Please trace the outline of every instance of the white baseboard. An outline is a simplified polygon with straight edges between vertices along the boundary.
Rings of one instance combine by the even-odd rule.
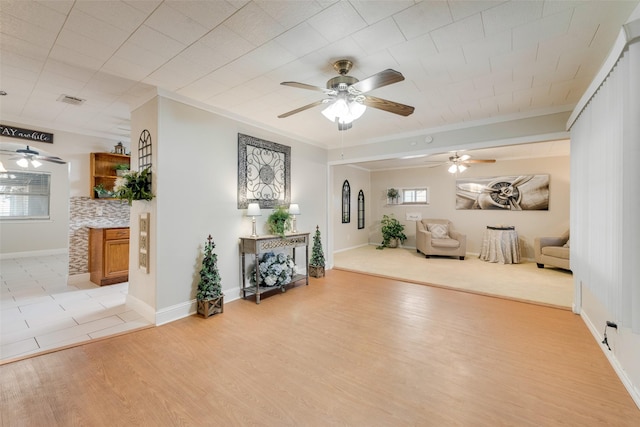
[[[0,254],[0,259],[22,258],[31,257],[45,256],[56,255],[63,255],[68,253],[68,248],[61,248],[59,249],[41,250],[35,251],[31,251],[8,253],[4,253]]]
[[[635,403],[640,410],[640,394],[622,367],[619,363],[618,360],[613,352],[608,350],[602,343],[603,337],[598,331],[586,312],[582,309],[580,316],[592,334],[611,365]]]
[[[369,245],[367,242],[366,244],[362,244],[346,248],[340,249],[341,250],[336,250],[332,253],[338,253],[354,249],[361,247],[363,247]]]
[[[156,322],[154,323],[158,326],[168,323],[196,314],[196,299],[194,299],[189,301],[177,304],[160,310],[155,313]],[[228,300],[226,293],[225,295],[225,304],[240,298],[239,296]]]
[[[156,314],[154,309],[150,306],[139,299],[128,294],[127,293],[126,300],[126,304],[131,306],[134,310],[140,314],[148,321],[153,324],[156,324]]]

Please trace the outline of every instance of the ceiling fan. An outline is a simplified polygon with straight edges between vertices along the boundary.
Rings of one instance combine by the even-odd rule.
[[[39,160],[60,164],[67,164],[64,160],[58,157],[52,156],[45,156],[27,146],[25,149],[18,149],[14,151],[2,149],[0,151],[10,153],[17,154],[14,156],[9,158],[9,160],[15,160],[18,165],[26,168],[30,164],[34,167],[39,167],[43,164]]]
[[[328,97],[279,115],[278,118],[285,118],[295,114],[326,103],[327,107],[322,112],[329,120],[337,122],[339,130],[346,130],[352,128],[352,122],[363,114],[367,106],[407,117],[414,112],[414,107],[368,95],[367,93],[378,88],[402,81],[404,77],[400,72],[390,69],[385,70],[360,81],[355,77],[347,75],[353,66],[352,60],[342,59],[334,62],[333,67],[340,75],[327,81],[326,88],[295,82],[282,82],[281,85],[322,92]]]
[[[472,159],[470,155],[466,154],[459,156],[456,151],[446,162],[440,162],[433,166],[438,166],[442,164],[446,164],[449,165],[448,172],[453,173],[462,172],[468,168],[471,164],[484,163],[494,163],[497,161],[494,159]]]

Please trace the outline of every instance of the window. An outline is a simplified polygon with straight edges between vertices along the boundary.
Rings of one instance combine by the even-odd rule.
[[[402,189],[402,204],[429,204],[429,195],[428,188],[414,188],[412,189]]]
[[[345,180],[342,187],[342,223],[350,223],[350,186],[348,180]]]
[[[49,219],[50,197],[50,185],[51,177],[50,173],[9,171],[5,173],[0,173],[0,219],[4,220],[9,219]]]
[[[362,190],[360,190],[358,194],[358,229],[364,229],[365,225],[364,221],[365,219],[365,203],[364,194]]]

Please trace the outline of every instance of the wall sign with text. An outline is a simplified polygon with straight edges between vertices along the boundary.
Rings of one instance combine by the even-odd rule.
[[[53,143],[54,134],[40,131],[20,128],[6,125],[0,124],[0,136],[4,136],[14,138],[46,143]]]

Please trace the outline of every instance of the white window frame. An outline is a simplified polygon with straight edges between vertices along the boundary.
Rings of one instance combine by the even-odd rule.
[[[415,187],[397,188],[400,194],[397,203],[392,202],[391,199],[388,199],[388,205],[421,205],[425,206],[430,204],[430,192],[429,187]],[[416,200],[415,193],[421,191],[426,191],[426,201],[406,201],[408,195],[411,194],[415,196],[410,198]]]

